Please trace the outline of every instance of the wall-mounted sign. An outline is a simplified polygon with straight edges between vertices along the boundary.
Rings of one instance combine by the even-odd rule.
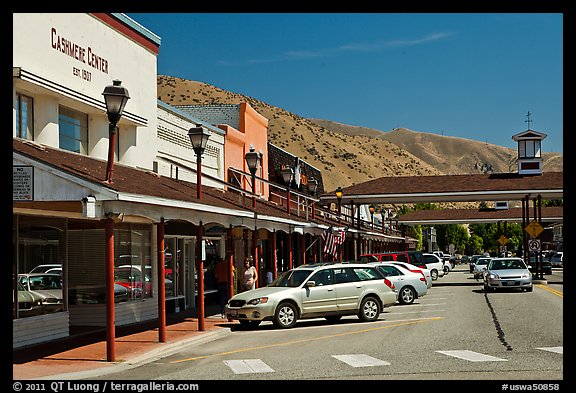
[[[33,184],[33,166],[13,166],[13,201],[34,201]]]

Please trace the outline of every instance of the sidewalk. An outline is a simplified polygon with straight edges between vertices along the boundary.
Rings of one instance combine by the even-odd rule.
[[[190,314],[181,313],[167,315],[165,344],[158,342],[158,331],[157,320],[127,327],[117,327],[115,344],[116,362],[106,362],[106,332],[104,328],[92,329],[71,328],[71,335],[66,338],[21,349],[13,350],[13,380],[48,379],[71,379],[92,378],[154,360],[177,350],[185,343],[194,342],[201,343],[216,339],[230,332],[230,327],[238,322],[229,322],[218,314],[205,317],[205,331],[198,331],[198,319]]]

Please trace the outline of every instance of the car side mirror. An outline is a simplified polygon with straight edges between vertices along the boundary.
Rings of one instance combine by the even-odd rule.
[[[305,286],[308,287],[313,287],[315,286],[315,282],[314,280],[310,280],[306,282]]]

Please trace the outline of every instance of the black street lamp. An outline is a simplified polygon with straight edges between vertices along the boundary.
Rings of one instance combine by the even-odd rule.
[[[316,197],[316,194],[318,185],[318,181],[315,179],[311,177],[308,182],[308,186],[309,190],[312,195],[312,196]],[[312,201],[312,218],[314,221],[315,217],[315,203],[316,202]]]
[[[211,132],[200,125],[195,125],[197,126],[189,129],[188,135],[192,144],[197,160],[197,198],[201,200],[202,198],[202,187],[201,183],[202,175],[202,155],[206,147],[208,140],[211,135]]]
[[[290,189],[294,174],[294,170],[290,167],[286,167],[281,170],[281,174],[285,183],[287,183],[287,211],[289,215],[290,213]]]
[[[124,87],[121,86],[121,80],[114,80],[112,85],[106,86],[103,92],[109,124],[109,142],[108,159],[106,173],[106,182],[111,184],[112,182],[114,167],[114,154],[117,136],[117,124],[121,117],[127,102],[130,98],[128,90]]]
[[[338,202],[338,224],[341,225],[341,202],[343,195],[343,191],[341,187],[338,187],[335,192]]]
[[[371,216],[371,226],[373,230],[374,228],[374,218],[375,207],[374,205],[370,205],[369,207],[369,211]]]
[[[245,154],[245,159],[248,167],[251,174],[252,180],[253,206],[255,209],[256,205],[256,189],[255,178],[256,172],[259,166],[261,158],[260,154],[256,152],[252,145],[249,152]]]

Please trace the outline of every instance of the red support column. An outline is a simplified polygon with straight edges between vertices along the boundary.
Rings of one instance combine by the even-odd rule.
[[[263,276],[260,270],[259,256],[258,239],[258,231],[256,227],[252,232],[252,254],[254,262],[254,266],[256,269],[258,273],[258,279],[255,284],[255,288],[257,288],[261,287],[260,280],[261,280]]]
[[[293,267],[293,259],[292,240],[292,234],[290,231],[287,235],[288,245],[287,244],[288,250],[288,269],[292,269]]]
[[[116,357],[115,350],[115,314],[114,291],[114,223],[112,219],[105,219],[105,271],[106,301],[106,344],[107,362],[114,362]]]
[[[234,295],[234,282],[236,278],[234,275],[234,258],[233,245],[233,241],[232,224],[227,231],[226,240],[226,259],[228,266],[228,300]]]
[[[205,331],[205,316],[204,307],[205,303],[204,294],[204,276],[202,254],[203,226],[202,220],[197,227],[196,242],[196,259],[198,282],[198,303],[197,307],[198,329],[200,331]]]
[[[276,231],[275,229],[271,234],[270,248],[272,253],[272,267],[273,279],[276,279],[278,275],[277,256],[276,244],[277,240]]]
[[[165,253],[164,232],[165,226],[164,219],[162,216],[160,223],[157,224],[157,243],[158,265],[158,319],[159,325],[158,329],[159,337],[159,342],[166,342],[166,304],[165,281]]]

